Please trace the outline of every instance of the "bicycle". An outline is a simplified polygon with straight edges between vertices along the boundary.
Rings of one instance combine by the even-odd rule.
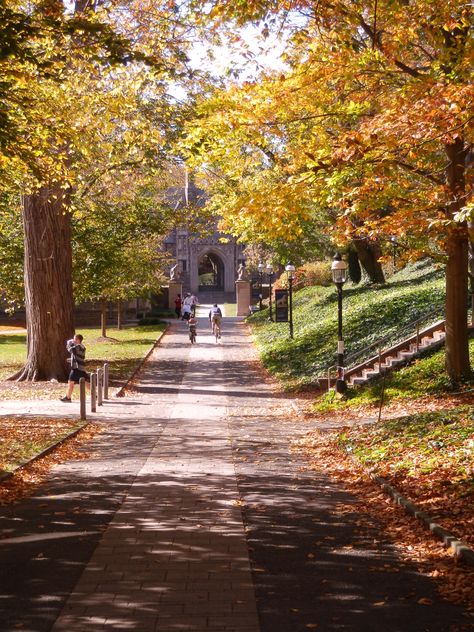
[[[217,319],[213,319],[212,326],[212,331],[215,337],[216,342],[217,344],[218,339],[221,338],[221,329],[220,324]]]

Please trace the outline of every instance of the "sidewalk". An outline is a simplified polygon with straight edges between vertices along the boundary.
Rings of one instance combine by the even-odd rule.
[[[304,469],[304,463],[289,451],[289,440],[310,429],[293,415],[290,403],[265,383],[256,363],[245,327],[236,319],[226,319],[221,343],[216,343],[201,318],[196,346],[188,344],[186,323],[176,322],[148,362],[134,396],[107,402],[95,418],[106,427],[87,449],[88,459],[61,464],[31,499],[0,509],[2,573],[0,577],[0,631],[5,632],[89,632],[119,630],[142,632],[305,632],[311,628],[327,631],[455,632],[467,622],[462,609],[440,600],[432,582],[398,559],[395,548],[380,535],[376,524],[368,524],[352,507],[354,500],[334,482]],[[420,598],[429,599],[429,607],[419,602]]]

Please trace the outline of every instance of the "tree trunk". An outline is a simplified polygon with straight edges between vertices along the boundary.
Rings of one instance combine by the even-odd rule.
[[[354,238],[352,242],[357,253],[360,263],[363,267],[372,283],[385,283],[385,279],[383,270],[379,260],[382,254],[379,244],[375,241],[363,238]]]
[[[117,303],[117,329],[120,330],[123,328],[122,323],[122,303],[123,302],[119,301]]]
[[[465,378],[469,378],[471,373],[469,353],[467,315],[468,281],[468,227],[464,225],[458,225],[448,231],[446,246],[448,260],[446,270],[446,370],[451,380],[456,383]],[[449,161],[446,171],[446,182],[449,192],[449,203],[447,215],[450,219],[465,205],[465,163],[467,152],[467,148],[463,140],[459,137],[444,147]]]
[[[467,234],[461,229],[454,229],[448,237],[447,244],[447,250],[448,258],[446,270],[446,369],[451,380],[456,383],[465,378],[469,378],[471,373],[469,355],[467,317],[468,283],[468,243]]]
[[[474,326],[474,244],[470,237],[471,230],[469,227],[468,232],[468,237],[469,241],[468,250],[469,287],[469,290],[471,302],[471,326]]]
[[[58,187],[43,187],[35,193],[25,196],[23,200],[23,213],[25,252],[25,265],[24,269],[27,335],[27,358],[25,366],[12,378],[19,381],[66,380],[68,373],[66,342],[74,334],[73,309],[71,236],[70,216],[67,209],[67,198],[63,190]]]
[[[101,336],[105,338],[107,337],[107,303],[105,300],[101,300]]]

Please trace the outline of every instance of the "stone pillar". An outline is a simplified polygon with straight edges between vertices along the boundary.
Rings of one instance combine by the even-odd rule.
[[[174,311],[175,307],[175,300],[177,295],[180,294],[182,298],[183,296],[182,282],[178,281],[173,281],[169,280],[168,297],[168,307]]]
[[[250,281],[246,280],[238,280],[235,282],[236,290],[237,316],[246,316],[249,314],[249,310],[251,299],[250,285]]]

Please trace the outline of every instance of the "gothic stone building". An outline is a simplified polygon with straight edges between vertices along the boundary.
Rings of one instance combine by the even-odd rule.
[[[205,236],[201,236],[197,233],[190,232],[187,228],[175,228],[165,240],[165,246],[172,259],[170,268],[177,263],[180,277],[183,284],[183,290],[197,294],[205,292],[217,292],[234,293],[238,267],[243,260],[243,245],[237,244],[234,239],[215,230],[205,231]],[[176,187],[167,191],[167,200],[176,210],[183,206],[191,206],[198,208],[204,204],[205,192],[192,183],[186,183],[183,188]]]

